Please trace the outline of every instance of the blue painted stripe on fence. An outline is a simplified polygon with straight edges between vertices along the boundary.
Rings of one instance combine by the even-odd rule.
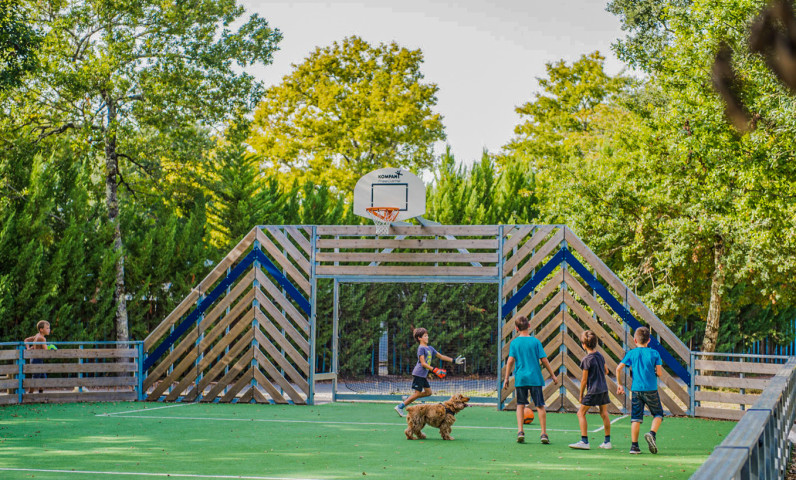
[[[143,366],[144,371],[148,370],[174,343],[177,339],[185,333],[192,325],[196,323],[201,316],[205,311],[220,295],[226,291],[226,288],[239,278],[247,268],[253,264],[257,250],[252,250],[199,304],[170,334],[145,360]]]
[[[505,317],[511,314],[512,310],[525,298],[534,290],[536,286],[548,276],[564,259],[564,252],[561,250],[532,276],[530,280],[523,285],[501,308],[501,316]]]
[[[564,252],[564,258],[573,268],[589,285],[622,319],[626,323],[634,329],[639,328],[641,324],[583,265],[565,248],[561,248]],[[683,380],[690,385],[690,375],[685,367],[676,359],[653,337],[651,336],[649,346],[657,351],[660,355],[664,363],[668,366]]]
[[[269,274],[273,276],[286,292],[304,311],[307,315],[311,315],[311,304],[274,264],[271,261],[261,250],[256,250],[256,260],[262,264]]]

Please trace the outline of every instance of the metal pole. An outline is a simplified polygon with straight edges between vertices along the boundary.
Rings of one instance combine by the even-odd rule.
[[[337,392],[339,369],[339,340],[338,336],[339,322],[339,281],[335,278],[333,282],[333,315],[332,348],[332,361],[331,370],[334,374],[332,381],[332,402],[335,402],[337,397]]]
[[[312,237],[311,242],[311,299],[310,333],[309,372],[309,376],[308,383],[309,387],[307,402],[310,405],[314,405],[314,394],[315,388],[314,384],[315,370],[316,341],[317,329],[316,319],[317,311],[317,289],[316,266],[317,234],[317,226],[312,225],[311,230]]]
[[[497,235],[498,245],[498,293],[497,298],[498,302],[497,315],[497,386],[496,386],[498,398],[497,399],[497,410],[502,411],[505,406],[502,400],[502,371],[503,367],[502,358],[502,353],[504,341],[502,333],[503,322],[502,307],[504,301],[502,292],[504,281],[504,258],[503,254],[504,234],[504,225],[499,225]]]

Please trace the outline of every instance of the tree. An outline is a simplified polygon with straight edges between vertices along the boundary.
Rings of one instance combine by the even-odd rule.
[[[420,69],[423,59],[421,50],[407,50],[394,43],[373,46],[358,37],[349,37],[326,48],[318,48],[277,85],[268,89],[255,114],[254,133],[251,143],[273,173],[288,174],[287,181],[296,178],[301,184],[308,180],[318,184],[324,181],[348,194],[362,175],[377,168],[389,166],[417,170],[431,167],[434,163],[433,143],[444,138],[441,116],[435,112],[437,85],[423,82],[423,75]]]
[[[668,2],[657,17],[648,19],[648,28],[629,22],[625,25],[631,33],[626,42],[647,42],[650,32],[665,32],[666,38],[657,57],[661,60],[650,64],[636,51],[619,48],[620,57],[642,67],[649,76],[649,89],[658,99],[648,111],[648,125],[653,133],[649,140],[657,145],[648,160],[660,180],[656,189],[672,208],[668,218],[663,251],[669,253],[673,266],[689,261],[703,266],[702,274],[684,279],[682,285],[693,280],[706,285],[699,310],[706,322],[703,350],[714,351],[718,342],[722,312],[739,310],[753,304],[777,310],[795,299],[792,277],[796,271],[794,219],[796,215],[796,164],[794,160],[796,125],[792,113],[796,102],[767,68],[762,58],[746,52],[747,26],[758,13],[763,2],[719,3],[699,0],[688,2]],[[733,51],[733,65],[744,86],[743,99],[758,127],[753,133],[741,136],[728,125],[723,114],[724,106],[710,85],[709,73],[720,42]],[[630,11],[641,5],[651,8],[652,1],[631,2],[616,0],[608,7],[628,18]]]
[[[96,0],[24,0],[31,12],[31,24],[47,32],[40,50],[41,66],[36,75],[23,83],[10,105],[20,125],[40,139],[73,130],[94,149],[104,164],[105,200],[109,222],[113,227],[113,249],[116,260],[115,271],[116,339],[125,341],[129,335],[126,302],[124,245],[120,223],[119,186],[125,186],[133,192],[139,181],[165,176],[168,163],[161,161],[173,149],[199,151],[205,146],[207,136],[201,129],[217,124],[235,112],[251,108],[259,99],[262,89],[251,76],[236,69],[257,62],[269,63],[281,35],[255,14],[234,30],[229,27],[242,16],[244,10],[233,1],[196,0],[191,2],[140,0],[119,3]]]
[[[295,198],[295,191],[283,191],[274,177],[267,178],[260,170],[261,156],[249,152],[245,140],[249,133],[250,122],[240,119],[228,128],[225,137],[220,140],[213,159],[209,164],[206,184],[210,195],[208,206],[208,219],[211,230],[211,243],[222,252],[228,252],[255,225],[283,223],[285,207],[289,198]]]
[[[16,0],[0,0],[0,91],[17,86],[21,83],[23,76],[37,68],[37,49],[41,41],[41,37],[37,33],[28,23],[23,6]]]

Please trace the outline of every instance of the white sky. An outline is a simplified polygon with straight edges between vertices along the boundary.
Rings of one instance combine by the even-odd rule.
[[[436,83],[439,87],[436,111],[442,114],[449,144],[458,162],[469,165],[481,156],[483,148],[496,153],[509,141],[520,118],[514,108],[528,101],[539,87],[536,78],[545,76],[545,63],[563,59],[570,63],[587,53],[598,50],[606,57],[606,69],[609,74],[617,74],[623,67],[610,50],[610,44],[623,36],[618,18],[605,11],[606,0],[354,0],[329,1],[309,0],[241,0],[248,14],[257,12],[283,33],[283,39],[271,65],[248,70],[269,86],[277,83],[318,46],[327,46],[348,36],[357,35],[372,44],[395,42],[409,49],[421,49],[425,60],[422,68],[426,82]]]

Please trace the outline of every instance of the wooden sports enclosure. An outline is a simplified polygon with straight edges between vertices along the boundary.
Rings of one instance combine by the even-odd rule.
[[[700,376],[695,368],[725,371],[733,365],[725,359],[717,363],[709,357],[698,357],[565,225],[509,225],[445,226],[423,221],[421,226],[392,224],[389,236],[376,236],[376,226],[261,226],[254,228],[144,341],[143,384],[145,400],[313,404],[315,381],[336,379],[337,295],[334,319],[316,318],[316,292],[318,279],[332,279],[336,284],[352,282],[485,283],[497,285],[499,311],[495,328],[500,340],[498,364],[502,367],[506,361],[515,315],[526,315],[563,383],[545,388],[549,409],[571,411],[576,410],[580,359],[585,355],[578,339],[582,331],[589,328],[597,334],[608,366],[612,371],[628,349],[634,348],[631,331],[644,324],[650,328],[653,336],[650,346],[660,353],[666,368],[659,385],[664,408],[673,414],[739,418],[743,413],[737,405],[751,405],[760,392],[741,393],[731,399],[736,410],[700,407],[699,387],[740,387],[745,381]],[[317,322],[335,322],[333,358],[331,372],[315,372],[315,338]],[[608,378],[612,412],[629,411],[629,398],[617,394],[615,378]],[[499,409],[514,407],[512,384],[494,400]],[[777,367],[771,366],[759,370],[769,377]],[[765,378],[748,383],[757,390]],[[712,392],[705,400],[717,399]]]
[[[562,225],[509,225],[447,226],[432,224],[420,216],[421,226],[393,223],[387,236],[376,236],[376,226],[260,226],[252,229],[143,342],[79,344],[59,343],[59,350],[27,350],[20,342],[0,344],[0,404],[51,401],[124,400],[314,404],[316,381],[337,379],[338,285],[344,283],[404,282],[419,283],[484,283],[494,285],[498,311],[495,321],[498,371],[504,366],[513,332],[513,317],[526,315],[563,383],[547,385],[544,393],[550,409],[570,411],[576,409],[581,357],[580,332],[591,328],[600,338],[600,348],[611,371],[629,348],[634,348],[631,331],[643,324],[653,331],[651,346],[660,352],[666,368],[659,387],[664,408],[673,414],[739,419],[754,402],[788,357],[691,352],[665,324],[568,228]],[[316,328],[320,321],[333,326],[331,368],[326,372],[315,371]],[[316,318],[317,282],[334,281],[334,318]],[[629,398],[617,394],[615,378],[608,378],[612,413],[629,410]],[[501,409],[514,407],[512,386],[487,400]],[[497,370],[497,390],[503,381]],[[48,379],[34,378],[45,372]]]

